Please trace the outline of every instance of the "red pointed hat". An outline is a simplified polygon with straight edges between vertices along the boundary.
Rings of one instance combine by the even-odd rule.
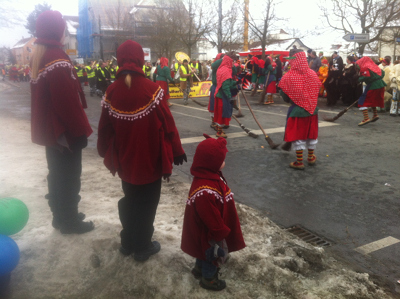
[[[63,18],[61,13],[57,11],[48,10],[40,14],[36,22],[36,35],[37,39],[34,43],[52,46],[62,46],[60,41],[63,36],[66,24]]]

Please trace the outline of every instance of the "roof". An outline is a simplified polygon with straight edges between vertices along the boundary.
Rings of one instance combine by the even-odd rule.
[[[77,16],[63,16],[64,20],[66,21],[66,25],[68,33],[71,35],[75,35],[77,34],[77,30],[79,26],[79,17]]]
[[[24,38],[22,39],[13,46],[12,49],[14,49],[22,47],[28,43],[32,38],[35,38],[33,37],[27,37],[29,38]]]

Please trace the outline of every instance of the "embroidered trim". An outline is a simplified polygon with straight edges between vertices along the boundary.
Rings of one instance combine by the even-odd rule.
[[[37,84],[38,80],[42,77],[45,78],[48,72],[52,71],[53,70],[57,67],[65,67],[70,69],[71,71],[71,78],[75,80],[77,80],[76,79],[73,72],[73,67],[71,63],[67,60],[63,59],[57,59],[59,60],[55,60],[45,65],[45,67],[38,72],[38,77],[35,79],[31,79],[31,83],[33,84]]]
[[[160,86],[146,105],[134,111],[122,111],[117,109],[112,106],[110,100],[107,99],[107,95],[103,96],[103,99],[101,103],[102,107],[108,109],[110,115],[118,119],[130,120],[131,121],[138,119],[140,119],[145,116],[151,113],[152,110],[156,108],[156,105],[159,105],[160,101],[163,99],[164,93],[163,89]]]
[[[224,203],[223,198],[223,197],[220,191],[215,188],[208,186],[201,186],[192,192],[189,196],[186,202],[188,206],[189,205],[195,201],[196,197],[198,197],[202,196],[204,192],[209,193],[207,194],[213,195],[219,200],[220,200],[222,204]],[[233,194],[230,188],[225,194],[226,203],[227,202],[234,199],[233,198],[234,192]]]

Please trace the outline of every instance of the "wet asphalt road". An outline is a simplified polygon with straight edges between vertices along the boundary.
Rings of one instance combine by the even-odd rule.
[[[391,117],[386,113],[380,114],[380,120],[361,127],[357,126],[363,115],[354,107],[333,125],[322,121],[322,115],[332,117],[345,106],[326,108],[325,99],[320,99],[320,120],[319,143],[315,152],[317,156],[317,165],[300,171],[289,168],[289,163],[295,160],[295,153],[270,149],[262,134],[256,139],[246,136],[233,119],[228,130],[228,150],[224,174],[235,195],[235,200],[257,209],[283,228],[298,224],[331,242],[332,246],[325,248],[330,252],[359,271],[369,273],[379,283],[391,291],[394,297],[400,297],[400,285],[395,284],[400,277],[400,242],[364,255],[354,250],[359,247],[389,237],[400,240],[400,117]],[[216,134],[209,126],[210,116],[206,109],[191,102],[185,107],[181,99],[171,100],[175,105],[171,108],[188,157],[188,163],[174,168],[174,177],[190,183],[190,166],[199,138],[203,133]],[[9,84],[0,81],[0,117],[30,119],[30,96],[28,83]],[[269,133],[276,144],[283,140],[283,128],[285,124],[287,106],[279,97],[275,95],[276,104],[271,106],[257,105],[258,98],[248,96],[251,104],[264,129],[276,129],[274,133]],[[89,141],[89,148],[95,149],[98,123],[101,109],[99,98],[87,96],[88,106],[87,113],[94,132]],[[242,111],[245,117],[239,119],[245,126],[254,130],[259,130],[242,99]],[[206,97],[198,100],[207,104]]]

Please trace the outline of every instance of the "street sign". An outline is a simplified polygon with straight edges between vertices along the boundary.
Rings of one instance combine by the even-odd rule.
[[[144,60],[147,61],[151,61],[151,49],[149,48],[143,48],[144,54]]]
[[[400,37],[396,37],[395,40],[395,42],[400,42]]]
[[[350,33],[343,36],[343,40],[344,39],[349,42],[367,43],[370,41],[369,35],[368,33],[364,34],[356,34]]]

